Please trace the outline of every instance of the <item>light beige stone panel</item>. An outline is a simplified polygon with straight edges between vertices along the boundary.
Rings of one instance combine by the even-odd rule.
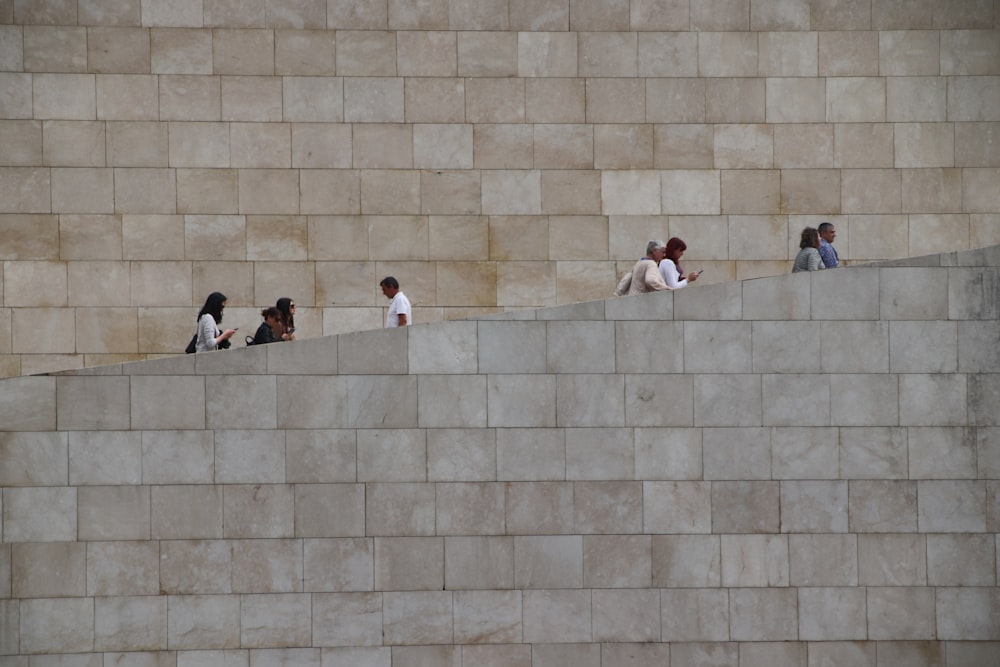
[[[368,30],[361,31],[339,30],[337,34],[336,49],[337,75],[348,77],[392,77],[397,75],[396,66],[396,33]]]
[[[80,540],[145,540],[150,538],[150,491],[148,487],[134,486],[89,486],[78,489],[78,534]]]
[[[956,169],[907,169],[901,171],[902,181],[902,212],[931,214],[935,213],[944,214],[961,210],[962,184],[961,171]],[[970,247],[968,243],[969,236],[966,218],[965,231],[955,236],[950,236],[944,246],[929,244],[919,246],[926,249],[919,252],[910,252],[911,256],[918,256],[946,250],[957,250]],[[921,225],[934,225],[933,220],[951,221],[945,224],[954,229],[956,223],[961,224],[958,217],[946,215],[920,215]],[[911,237],[911,246],[916,239]],[[942,237],[935,241],[946,241]]]
[[[583,32],[576,35],[579,52],[579,76],[588,77],[633,77],[637,75],[638,69],[637,46],[637,34],[630,32]]]
[[[899,30],[899,31],[879,31],[879,74],[883,76],[931,76],[941,74],[940,38],[938,33],[933,31]]]
[[[894,125],[895,167],[903,168],[955,167],[955,136],[953,124],[948,123],[899,123]]]
[[[30,167],[0,167],[0,195],[5,203],[6,212],[13,213],[47,213],[51,211],[50,197],[51,189],[50,169]]]
[[[840,168],[890,168],[894,166],[894,137],[893,126],[888,125],[864,123],[842,123],[834,125],[834,166]]]
[[[5,25],[0,28],[0,68],[4,71],[23,71],[23,31],[20,26],[10,25]],[[12,3],[8,0],[5,9],[0,9],[0,14],[7,20],[12,21],[10,14],[13,8]]]
[[[397,54],[396,73],[401,76],[420,76],[453,77],[457,72],[457,32],[441,31],[401,31],[396,34],[396,48]]]
[[[155,542],[91,542],[87,544],[87,594],[93,596],[155,595],[159,592],[159,545]]]
[[[698,36],[698,63],[699,75],[705,77],[752,77],[757,75],[758,63],[758,42],[755,34],[747,32],[701,32]]]
[[[327,4],[324,0],[310,0],[306,3],[299,0],[271,0],[266,4],[267,16],[267,27],[276,28],[289,28],[306,29],[325,28]]]
[[[142,7],[141,16],[142,24],[151,26],[172,25],[198,27],[202,26],[202,3],[191,0],[184,0],[174,5],[164,7],[158,6]]]
[[[1000,56],[1000,47],[994,38],[996,34],[988,30],[949,30],[941,33],[941,75],[987,75],[996,74],[995,64]]]
[[[466,85],[464,80],[452,78],[410,78],[405,79],[404,95],[405,120],[409,122],[450,123],[460,123],[466,121]]]
[[[232,543],[222,540],[165,540],[160,543],[160,592],[167,594],[224,594],[232,592],[230,583],[232,578]]]
[[[26,25],[23,30],[23,67],[26,72],[56,72],[79,73],[87,71],[87,30],[81,27],[69,26],[40,26]]]
[[[638,215],[659,215],[661,211],[661,179],[681,180],[681,174],[689,175],[710,174],[710,171],[693,171],[659,172],[648,170],[632,170],[624,171],[610,170],[601,172],[601,183],[602,213],[609,215],[633,216]],[[626,256],[634,256],[631,249]],[[691,177],[697,181],[696,176]]]
[[[564,129],[567,136],[572,132],[572,128],[564,128],[564,126],[538,126],[538,128],[523,124],[486,124],[473,127],[473,154],[475,158],[475,167],[481,169],[523,169],[532,167],[533,151],[533,135],[541,131],[544,137],[545,129],[556,127]],[[545,145],[544,138],[538,140],[544,150]],[[564,135],[563,140],[567,141],[569,137]]]
[[[231,123],[229,126],[231,166],[235,168],[289,168],[291,160],[291,133],[289,124],[267,123]]]
[[[248,216],[246,220],[246,255],[249,260],[276,260],[294,261],[307,259],[307,218],[303,216]]]
[[[338,77],[287,76],[282,78],[283,102],[283,117],[286,122],[321,122],[338,123],[344,121],[344,80]]]
[[[493,262],[473,262],[438,262],[435,267],[435,279],[437,287],[437,302],[452,306],[487,306],[496,305],[498,300],[498,265]]]
[[[597,589],[592,592],[593,624],[593,636],[595,641],[608,641],[621,639],[627,642],[652,642],[660,638],[660,592],[654,589],[632,590],[619,590]]]
[[[822,169],[813,169],[809,170],[781,170],[781,212],[788,213],[836,214],[841,212],[841,175],[838,170]]]
[[[192,649],[229,649],[238,648],[240,644],[240,596],[232,595],[190,595],[190,596],[168,596],[168,646],[181,650]]]
[[[758,33],[759,47],[758,75],[768,77],[816,77],[818,70],[818,34],[814,32],[776,32],[762,32]]]
[[[131,168],[115,168],[114,173],[114,212],[125,214],[174,214],[176,207],[176,174],[172,169]]]
[[[638,32],[638,75],[646,77],[694,77],[698,76],[697,45],[697,35],[693,33],[679,32]]]
[[[238,173],[239,185],[239,211],[245,213],[268,214],[299,213],[299,172],[295,170],[263,169],[240,169]]]
[[[168,163],[168,124],[137,121],[107,122],[107,145],[106,150],[108,166],[119,167],[165,167]]]
[[[509,78],[481,78],[466,79],[465,87],[466,101],[466,118],[469,122],[480,123],[520,123],[525,121],[525,83],[523,79]]]
[[[772,127],[765,125],[733,125],[721,124],[715,126],[714,139],[715,166],[720,169],[765,169],[773,166],[774,141]]]
[[[153,121],[159,119],[159,94],[157,77],[137,74],[101,74],[96,76],[96,110],[98,119],[111,120]]]
[[[589,132],[578,140],[577,143],[586,142],[581,145],[582,150],[578,161],[581,168],[614,169],[649,169],[653,167],[653,126],[648,124],[638,125],[624,124],[618,125],[602,124],[594,127],[592,138]],[[574,167],[574,160],[565,158],[553,161],[570,168]],[[536,142],[536,165],[544,167],[548,165],[542,163]],[[555,157],[560,157],[556,152]]]
[[[530,31],[517,33],[516,56],[516,75],[523,77],[574,77],[578,75],[578,36],[572,33],[562,32],[541,32]]]
[[[415,248],[411,248],[402,256],[391,256],[392,259],[426,259],[427,246],[426,235],[426,217],[403,216],[406,212],[420,210],[420,172],[412,170],[380,170],[361,170],[360,195],[361,212],[372,215],[399,215],[396,226],[405,230],[416,222],[424,229],[422,243]],[[372,249],[379,249],[378,239],[372,239]],[[402,240],[397,238],[395,243],[402,245]]]
[[[594,225],[606,224],[606,219],[595,217],[585,218],[585,214],[600,210],[600,186],[601,172],[572,170],[573,171],[545,170],[542,174],[542,212],[554,216],[550,221],[550,230],[553,223],[559,224],[567,221],[566,215],[575,216],[568,218],[570,224],[583,224],[589,228]],[[593,257],[596,247],[598,256],[602,258],[606,256],[607,236],[591,236],[588,232],[585,238],[574,238],[566,240],[583,254],[580,259]],[[552,259],[569,259],[554,249],[550,248]],[[604,254],[599,250],[605,248]],[[587,250],[582,250],[585,245]]]
[[[3,72],[0,76],[3,93],[0,97],[0,111],[5,119],[29,119],[33,118],[32,100],[33,76],[27,73]]]
[[[352,126],[344,124],[305,123],[294,123],[291,127],[292,166],[299,168],[350,168],[353,162],[352,143]]]
[[[45,598],[21,601],[19,606],[20,626],[19,649],[24,653],[84,653],[93,649],[94,639],[94,607],[93,600],[88,598]]]
[[[233,214],[237,213],[238,179],[238,171],[231,169],[176,169],[177,185],[177,212],[188,214]]]
[[[842,76],[878,76],[878,33],[871,31],[856,31],[840,29],[832,30],[822,30],[813,24],[813,30],[819,30],[819,76],[833,77]]]
[[[525,122],[560,122],[579,123],[584,122],[586,115],[586,80],[573,78],[537,79],[525,79],[526,110],[525,115]]]
[[[151,69],[150,46],[150,34],[148,30],[136,27],[95,26],[87,29],[87,69],[92,72],[135,73],[149,73]]]
[[[54,212],[97,213],[113,213],[115,204],[113,170],[98,168],[60,168],[51,169],[52,185],[52,207]]]
[[[9,261],[20,260],[58,260],[59,246],[58,216],[32,215],[0,215],[0,254]]]
[[[335,50],[336,40],[334,31],[294,29],[276,29],[274,36],[274,73],[280,75],[309,76],[332,76],[335,72],[336,53]]]
[[[105,167],[105,126],[104,122],[88,121],[45,121],[42,126],[43,152],[43,164],[49,166],[72,167]]]
[[[221,118],[227,121],[248,121],[277,122],[282,120],[282,80],[276,77],[252,76],[222,76],[221,81]]]
[[[947,79],[943,77],[887,77],[887,107],[886,120],[890,122],[920,122],[943,121],[947,119]]]
[[[459,31],[457,35],[457,72],[460,77],[494,77],[515,76],[518,72],[518,34],[506,32],[469,32]]]
[[[77,489],[68,487],[34,487],[28,488],[5,489],[3,511],[5,534],[5,542],[66,542],[75,540],[77,531]]]
[[[137,333],[137,316],[135,310],[130,308],[76,308],[77,352],[92,354],[138,353]],[[105,280],[109,277],[105,274],[101,279]]]
[[[885,122],[886,113],[885,105],[886,93],[885,78],[854,76],[856,77],[827,77],[826,119],[830,122],[845,123]]]
[[[524,642],[554,641],[559,643],[576,642],[590,642],[592,638],[592,613],[591,592],[587,590],[554,590],[527,590],[522,593]]]
[[[584,585],[593,588],[649,588],[652,584],[652,559],[651,538],[647,535],[612,535],[608,536],[585,536],[584,541]]]
[[[63,307],[55,308],[17,308],[12,311],[11,320],[11,351],[16,354],[45,354],[71,354],[75,352],[76,340],[74,315],[72,311]]]
[[[705,118],[698,122],[721,123],[764,123],[766,116],[766,80],[750,78],[710,78],[705,80]]]
[[[17,598],[71,597],[81,597],[86,594],[86,545],[82,543],[49,542],[45,543],[13,544],[10,555],[11,589],[12,595]]]
[[[22,262],[5,262],[5,295],[4,304],[10,307],[20,306],[38,308],[67,306],[67,266],[65,262],[26,261]]]
[[[818,78],[768,78],[765,82],[766,119],[768,123],[817,123],[826,120],[825,98],[826,94],[825,80]]]
[[[642,79],[605,78],[586,79],[586,121],[590,123],[641,123],[646,121],[646,94],[645,85]]]
[[[901,212],[901,171],[897,169],[842,169],[841,174],[841,212],[846,214],[857,213],[882,214]]]
[[[219,122],[169,122],[169,145],[170,167],[180,167],[225,168],[230,166],[230,124]]]
[[[963,206],[964,211],[975,213],[990,213],[999,209],[997,204],[1000,199],[1000,192],[993,186],[1000,177],[1000,168],[992,168],[988,169],[966,169],[962,172]]]
[[[476,171],[425,171],[420,172],[420,208],[422,213],[429,214],[438,214],[439,225],[438,229],[443,233],[448,221],[480,218],[468,218],[467,214],[479,214],[481,207],[481,180],[480,173]],[[476,251],[476,243],[463,248],[456,247],[451,250],[458,253],[437,258],[472,259],[480,257],[462,257],[467,254],[485,255],[485,251],[481,253]],[[456,229],[454,233],[460,233],[460,229]]]
[[[675,215],[716,215],[720,213],[721,197],[720,170],[674,170],[661,172],[661,209],[663,213]]]
[[[360,172],[356,170],[305,169],[300,172],[300,212],[306,214],[325,214],[332,213],[355,214],[361,212],[361,191]]]
[[[96,650],[121,650],[126,651],[155,650],[167,648],[167,598],[155,596],[143,597],[105,598],[95,600],[95,637],[94,646]]]
[[[0,163],[4,166],[28,166],[42,164],[42,123],[38,121],[18,120],[2,120],[0,124],[0,141],[5,147],[5,152],[0,158]]]
[[[178,26],[172,27],[154,28],[150,30],[150,53],[151,73],[156,74],[213,74],[212,32],[207,30],[188,29]]]
[[[221,119],[221,86],[219,77],[188,75],[163,75],[159,79],[160,120],[196,121],[217,121]]]
[[[792,169],[797,168],[829,168],[834,166],[834,127],[827,124],[781,124],[773,127],[774,137],[774,166],[778,168]]]
[[[184,255],[184,218],[180,216],[168,216],[126,215],[121,217],[121,231],[124,259],[137,260],[167,259]]]
[[[403,30],[425,30],[446,29],[448,25],[448,3],[444,0],[427,0],[417,3],[410,3],[405,0],[391,0],[388,4],[388,22],[390,29]]]
[[[714,164],[714,135],[712,125],[684,124],[654,125],[654,167],[658,169],[684,169],[711,168]]]
[[[868,619],[869,635],[871,639],[922,640],[929,640],[935,637],[934,626],[935,622],[934,611],[935,606],[933,589],[912,587],[868,587]]]
[[[369,591],[373,589],[373,540],[369,538],[352,538],[348,539],[303,539],[304,561],[304,586],[306,591]],[[317,603],[327,596],[313,596]]]
[[[473,127],[469,125],[422,124],[413,126],[413,163],[415,167],[427,169],[470,169],[473,165]],[[530,166],[530,160],[526,166]]]
[[[404,79],[385,77],[382,78],[347,77],[344,81],[344,117],[347,121],[359,123],[400,123],[404,121]]]
[[[879,258],[896,258],[905,256],[909,246],[907,221],[905,216],[885,215],[856,215],[850,217],[850,258],[859,260]]]
[[[1000,146],[996,138],[1000,129],[1000,123],[960,123],[955,125],[955,148],[956,166],[971,167],[993,167],[1000,166]]]

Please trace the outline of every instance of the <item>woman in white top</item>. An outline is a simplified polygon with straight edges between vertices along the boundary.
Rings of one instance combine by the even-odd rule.
[[[792,272],[810,271],[821,270],[825,268],[818,250],[820,243],[820,238],[817,228],[807,227],[802,230],[800,244],[800,249],[794,261]]]
[[[217,350],[223,342],[229,340],[235,333],[236,329],[228,329],[221,331],[217,325],[223,320],[222,312],[226,304],[227,297],[220,292],[213,292],[208,297],[198,316],[196,348],[196,353]]]
[[[687,275],[684,274],[679,262],[686,249],[686,245],[683,240],[675,237],[669,239],[666,245],[664,258],[659,264],[659,272],[669,289],[680,289],[697,280],[701,272],[693,272]]]

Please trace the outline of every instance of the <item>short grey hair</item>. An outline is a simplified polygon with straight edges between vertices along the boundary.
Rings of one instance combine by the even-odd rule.
[[[650,255],[654,250],[665,247],[664,241],[658,240],[650,240],[647,245],[646,256]]]

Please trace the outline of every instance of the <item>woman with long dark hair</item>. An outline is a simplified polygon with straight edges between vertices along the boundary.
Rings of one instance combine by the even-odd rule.
[[[277,300],[276,305],[281,317],[281,321],[284,331],[281,336],[281,340],[288,341],[295,340],[295,321],[294,323],[295,305],[293,299],[286,297],[282,297]]]
[[[236,329],[228,329],[221,331],[218,326],[223,318],[223,312],[228,297],[219,292],[213,292],[208,297],[204,305],[198,314],[197,323],[197,329],[196,352],[212,351],[224,347],[228,347],[228,341],[235,333]]]
[[[666,244],[664,257],[659,264],[659,270],[664,281],[670,289],[680,289],[697,280],[701,272],[693,272],[687,275],[684,274],[679,262],[687,247],[684,241],[676,237],[671,237]]]

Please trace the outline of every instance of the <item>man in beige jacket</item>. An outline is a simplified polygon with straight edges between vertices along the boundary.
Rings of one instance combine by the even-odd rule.
[[[651,240],[647,245],[647,251],[646,256],[638,261],[630,272],[625,274],[619,283],[615,292],[616,296],[633,295],[669,289],[658,269],[658,265],[665,255],[665,244],[659,240]]]

